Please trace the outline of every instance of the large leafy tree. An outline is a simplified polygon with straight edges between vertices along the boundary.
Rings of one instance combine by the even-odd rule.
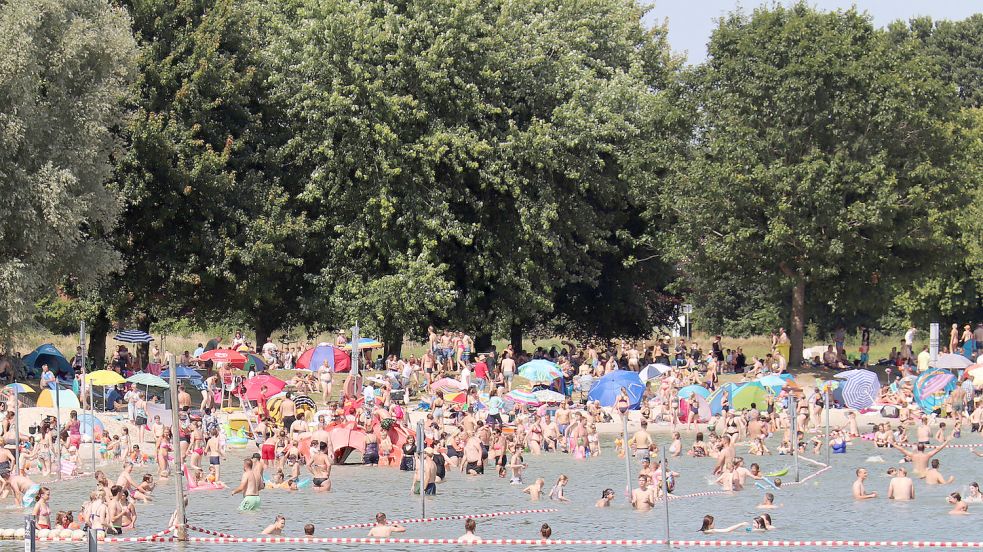
[[[935,66],[915,40],[892,43],[884,33],[874,29],[869,18],[854,11],[821,12],[799,4],[758,9],[751,16],[738,12],[724,17],[710,39],[708,62],[697,71],[695,87],[700,114],[692,160],[671,190],[670,204],[676,211],[676,249],[682,268],[695,263],[705,275],[711,266],[730,277],[761,282],[791,295],[792,365],[800,361],[804,324],[816,314],[849,319],[861,313],[880,313],[899,278],[909,278],[930,263],[937,236],[932,229],[944,216],[955,190],[950,170],[957,143],[952,138],[956,96],[936,76]]]
[[[444,295],[440,301],[422,302],[428,317],[474,331],[488,340],[493,331],[512,331],[513,338],[556,313],[558,303],[581,321],[584,307],[573,297],[595,295],[602,284],[630,282],[633,297],[647,298],[652,281],[627,273],[639,216],[646,200],[636,187],[639,178],[653,178],[654,151],[662,145],[659,90],[665,88],[673,70],[662,30],[645,31],[636,3],[618,0],[591,3],[486,1],[296,1],[284,3],[277,16],[280,38],[269,48],[275,68],[275,98],[286,105],[296,131],[288,148],[294,164],[310,171],[301,199],[319,233],[330,261],[317,280],[324,295],[337,291],[352,304],[386,304],[406,298],[399,285],[366,286],[374,278],[395,278],[404,271],[425,278],[426,287]],[[653,318],[649,303],[641,301],[643,308],[623,314],[646,318],[630,330],[637,331]],[[390,339],[420,328],[397,324]]]
[[[126,13],[103,0],[19,0],[0,3],[0,188],[0,338],[6,349],[14,332],[32,319],[35,302],[68,279],[74,287],[91,284],[118,261],[103,238],[119,212],[118,200],[105,185],[111,174],[110,158],[117,146],[111,131],[121,122],[121,101],[134,74],[135,45]]]
[[[265,92],[266,73],[259,61],[262,50],[261,5],[243,0],[128,0],[127,4],[140,45],[140,76],[132,107],[136,115],[123,131],[127,152],[116,164],[115,188],[124,199],[123,217],[113,239],[123,258],[123,265],[103,294],[106,307],[96,329],[108,330],[106,317],[148,328],[153,321],[169,317],[187,317],[197,322],[236,320],[257,329],[256,341],[262,342],[269,333],[287,323],[301,297],[303,238],[306,228],[301,217],[292,216],[288,180],[276,156],[283,131]]]
[[[983,127],[980,110],[983,105],[983,72],[979,60],[983,54],[983,15],[978,14],[961,21],[933,21],[927,17],[916,18],[908,22],[895,22],[888,28],[891,39],[900,43],[918,43],[938,68],[938,75],[957,95],[963,108],[959,116],[953,123],[953,133],[963,144],[953,175],[962,191],[958,193],[959,205],[954,207],[951,216],[938,221],[935,227],[938,244],[933,256],[939,261],[934,272],[904,283],[897,288],[890,320],[923,325],[940,320],[977,320],[983,312],[983,299],[980,292],[983,288],[983,258],[980,254],[979,216],[983,208],[983,196],[979,185],[983,172],[980,162],[980,134]]]

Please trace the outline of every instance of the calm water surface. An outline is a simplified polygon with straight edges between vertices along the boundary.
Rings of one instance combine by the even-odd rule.
[[[965,495],[969,482],[983,480],[983,460],[967,449],[949,449],[939,454],[943,474],[957,476],[954,485],[931,487],[917,481],[915,503],[894,503],[883,498],[857,503],[849,496],[855,467],[866,466],[871,472],[867,487],[885,496],[888,480],[885,470],[898,462],[900,454],[865,443],[852,446],[847,455],[832,455],[833,469],[805,485],[778,491],[775,502],[783,506],[771,512],[777,529],[766,533],[737,532],[713,537],[742,539],[983,540],[983,504],[970,504],[970,516],[949,516],[945,497],[955,489]],[[541,524],[550,523],[554,538],[663,538],[665,534],[665,506],[643,513],[632,511],[625,497],[625,462],[614,455],[610,437],[602,437],[606,453],[595,459],[576,461],[565,455],[527,456],[526,483],[543,476],[549,488],[560,473],[570,477],[566,493],[571,503],[530,502],[529,497],[494,474],[468,478],[455,471],[439,488],[439,496],[428,497],[427,516],[434,516],[554,507],[558,512],[478,520],[478,535],[487,538],[538,538]],[[420,517],[420,496],[410,494],[410,475],[399,470],[348,465],[334,467],[332,493],[264,491],[259,512],[238,513],[239,498],[230,496],[230,491],[191,492],[189,523],[240,536],[256,536],[279,512],[287,517],[286,536],[301,536],[306,522],[322,527],[372,521],[377,511],[385,511],[391,519]],[[670,502],[670,535],[675,539],[703,538],[697,531],[704,514],[715,515],[718,527],[751,520],[764,491],[754,487],[733,496],[692,498]],[[163,529],[174,508],[173,485],[158,487],[155,503],[138,506],[138,531],[127,536],[141,536]],[[102,550],[158,551],[163,549],[228,550],[246,551],[326,549],[327,545],[193,545],[149,544],[99,545]],[[707,483],[713,459],[681,458],[670,463],[680,473],[676,494],[713,490]],[[53,484],[52,510],[78,510],[94,485],[90,479]],[[405,536],[457,538],[463,531],[462,520],[409,526]],[[744,453],[746,463],[758,462],[766,473],[791,465],[792,458],[783,456],[752,457]],[[223,466],[223,480],[236,482],[245,451],[233,450]],[[602,510],[592,507],[605,487],[615,488],[619,495],[613,508]],[[22,527],[22,512],[8,509],[0,511],[1,527]],[[366,536],[367,529],[329,532],[317,530],[316,536]],[[420,547],[353,545],[346,547],[409,551]],[[75,549],[77,544],[40,544],[46,549]],[[801,461],[802,478],[818,468]],[[870,455],[882,455],[886,463],[866,463]],[[112,479],[120,472],[116,465],[107,467]],[[961,443],[979,442],[976,436],[968,436]],[[583,550],[584,546],[555,548]],[[794,481],[792,472],[783,480]]]

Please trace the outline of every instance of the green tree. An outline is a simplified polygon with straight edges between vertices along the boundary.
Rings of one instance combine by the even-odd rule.
[[[307,226],[291,210],[291,181],[278,159],[282,133],[279,117],[266,95],[266,74],[260,59],[264,37],[261,26],[262,4],[244,0],[127,0],[140,46],[140,77],[132,107],[135,115],[122,132],[127,152],[117,161],[114,188],[124,199],[122,219],[113,240],[124,262],[104,291],[104,317],[148,329],[156,319],[184,317],[196,322],[233,321],[255,328],[259,345],[274,330],[288,323],[302,295],[304,242]],[[108,332],[108,319],[95,324]]]
[[[979,215],[983,210],[979,183],[982,176],[980,158],[981,100],[983,96],[983,70],[978,61],[983,54],[983,15],[978,14],[961,21],[933,21],[927,17],[916,18],[908,22],[894,22],[888,29],[893,42],[903,43],[915,41],[937,65],[939,77],[955,91],[964,108],[953,124],[953,131],[963,145],[953,176],[962,192],[957,193],[960,205],[951,211],[956,215],[938,220],[935,226],[938,246],[933,253],[938,262],[933,272],[912,282],[904,282],[895,292],[892,317],[906,324],[924,325],[941,320],[978,320],[983,311],[979,229]]]
[[[586,3],[550,1],[294,1],[281,4],[270,54],[275,67],[274,96],[291,116],[295,134],[287,148],[293,165],[306,167],[311,175],[300,197],[330,260],[318,280],[322,294],[331,295],[338,281],[368,282],[398,275],[411,259],[426,259],[427,273],[454,283],[453,304],[431,303],[430,318],[478,333],[488,343],[493,330],[515,335],[558,314],[556,305],[574,305],[573,296],[596,294],[608,262],[618,267],[630,264],[634,239],[629,228],[646,204],[637,182],[652,176],[665,127],[654,114],[661,105],[661,94],[674,70],[662,28],[647,32],[640,23],[642,12],[634,2],[620,0]],[[649,286],[653,282],[626,271],[610,281]],[[346,285],[345,292],[358,305],[362,287]],[[571,320],[584,310],[579,304],[568,308]],[[637,310],[650,321],[651,308]],[[423,328],[394,328],[394,334]]]
[[[105,185],[111,174],[110,159],[117,149],[111,130],[121,123],[121,101],[134,74],[135,46],[126,13],[103,0],[21,0],[0,4],[0,144],[0,172],[3,176],[0,207],[0,338],[6,350],[14,333],[32,320],[37,302],[68,279],[75,286],[89,286],[116,264],[117,258],[103,237],[114,224],[120,207],[115,196]]]
[[[750,16],[737,12],[724,17],[710,39],[708,62],[698,70],[694,80],[700,115],[691,162],[672,188],[669,204],[676,210],[675,248],[681,261],[701,264],[704,272],[713,268],[732,277],[761,282],[791,295],[791,364],[800,362],[804,329],[809,318],[875,316],[884,309],[897,281],[907,281],[933,263],[932,250],[938,239],[932,227],[943,219],[953,197],[952,162],[958,148],[951,123],[955,114],[955,94],[936,77],[935,66],[915,39],[894,43],[856,11],[819,12],[803,4],[758,9]]]

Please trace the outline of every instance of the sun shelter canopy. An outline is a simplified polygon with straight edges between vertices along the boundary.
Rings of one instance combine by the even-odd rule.
[[[54,391],[49,389],[44,389],[39,396],[37,404],[38,407],[47,407],[52,408],[59,407],[64,409],[81,408],[78,398],[71,390],[63,389],[59,390],[57,400]]]
[[[65,377],[73,375],[74,371],[71,365],[64,355],[55,347],[51,344],[45,344],[40,346],[31,353],[24,357],[23,361],[29,373],[37,375],[41,373],[43,364],[47,364],[54,374],[59,377]]]

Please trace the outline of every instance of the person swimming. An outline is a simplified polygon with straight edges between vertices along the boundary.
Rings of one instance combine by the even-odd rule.
[[[704,516],[702,525],[699,531],[705,534],[727,533],[748,525],[748,522],[741,522],[726,528],[716,528],[714,525],[715,517],[708,514]]]
[[[962,499],[961,495],[957,492],[953,492],[947,497],[946,501],[954,506],[949,512],[950,515],[968,515],[968,505]]]
[[[983,495],[980,490],[979,484],[976,482],[972,482],[969,486],[968,494],[963,500],[968,503],[979,503],[983,502]]]

